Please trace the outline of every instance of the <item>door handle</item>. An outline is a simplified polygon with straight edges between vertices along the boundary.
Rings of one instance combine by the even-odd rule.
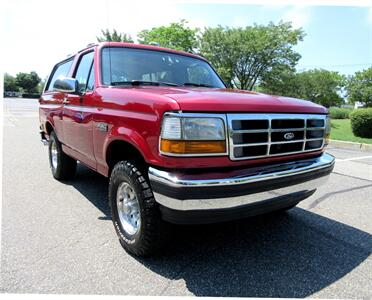
[[[68,104],[70,102],[68,98],[64,98],[63,103],[64,104]]]

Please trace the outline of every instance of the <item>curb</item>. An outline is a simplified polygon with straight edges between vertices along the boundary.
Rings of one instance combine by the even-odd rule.
[[[367,152],[372,152],[372,144],[366,144],[360,143],[350,142],[335,140],[330,140],[328,146],[338,148],[342,148],[346,149],[362,151]]]

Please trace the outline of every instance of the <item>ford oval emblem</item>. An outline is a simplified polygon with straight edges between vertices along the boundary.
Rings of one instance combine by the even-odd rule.
[[[290,132],[284,134],[284,138],[287,140],[290,140],[294,138],[294,133]]]

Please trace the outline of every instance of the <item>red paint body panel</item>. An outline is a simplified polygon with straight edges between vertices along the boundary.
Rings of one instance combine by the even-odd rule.
[[[180,110],[184,111],[203,112],[224,112],[228,113],[235,112],[253,112],[289,113],[305,113],[326,114],[327,110],[322,106],[313,103],[309,101],[286,97],[268,95],[254,92],[230,89],[193,88],[189,87],[154,87],[145,86],[141,87],[130,88],[141,94],[159,95],[166,99],[173,99],[178,103]],[[121,88],[117,87],[116,89],[124,89],[123,94],[128,87]],[[108,90],[105,94],[110,95]]]
[[[102,174],[108,176],[108,170],[106,152],[111,142],[118,140],[126,141],[138,149],[148,164],[166,168],[173,168],[177,169],[190,168],[233,167],[306,157],[319,154],[321,151],[310,153],[252,160],[231,161],[228,156],[214,157],[169,157],[160,154],[158,150],[159,138],[162,118],[165,112],[170,111],[205,112],[248,112],[295,113],[313,113],[324,114],[328,111],[323,107],[307,101],[238,90],[183,87],[143,86],[131,87],[111,87],[103,86],[100,81],[100,52],[102,48],[110,44],[104,43],[76,54],[69,76],[71,77],[81,55],[94,49],[95,90],[82,96],[55,92],[44,92],[40,100],[40,121],[45,132],[46,123],[50,124],[55,130],[60,141],[64,144],[63,148],[65,152]],[[188,53],[151,46],[120,43],[109,43],[113,46],[133,47],[161,51],[166,51],[200,58]],[[107,124],[107,132],[98,129],[99,123]],[[71,100],[69,104],[62,104],[64,98]]]

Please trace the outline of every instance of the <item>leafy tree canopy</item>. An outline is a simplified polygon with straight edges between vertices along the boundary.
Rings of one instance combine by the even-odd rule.
[[[29,73],[18,73],[16,76],[16,82],[18,86],[28,93],[33,93],[38,92],[37,88],[41,80],[41,79],[36,72],[33,71]]]
[[[138,35],[139,43],[144,44],[149,44],[152,42],[158,43],[160,46],[188,52],[194,52],[194,50],[197,46],[197,37],[198,29],[191,29],[187,27],[187,21],[181,20],[180,22],[172,23],[168,26],[155,27],[149,30],[142,30]]]
[[[327,107],[334,106],[338,106],[343,103],[343,99],[341,95],[343,89],[345,85],[345,77],[337,72],[330,71],[322,69],[315,69],[297,73],[285,71],[280,73],[267,74],[260,86],[260,90],[267,93],[282,95],[309,100]]]
[[[16,78],[6,73],[4,75],[4,91],[11,91],[18,92],[19,90],[19,88],[16,81]]]
[[[359,72],[356,72],[353,76],[349,77],[347,84],[347,88],[348,100],[353,103],[358,102],[364,103],[366,107],[372,107],[372,67],[367,69]]]
[[[285,22],[280,22],[276,25],[270,22],[267,26],[257,24],[243,28],[231,28],[227,27],[207,28],[203,34],[200,43],[200,54],[206,57],[215,67],[227,84],[231,87],[235,86],[241,89],[245,89],[252,90],[257,82],[261,81],[267,73],[279,70],[293,70],[300,57],[298,53],[293,50],[293,46],[303,40],[304,32],[300,29],[293,29],[291,23]]]
[[[345,78],[337,72],[320,69],[316,69],[307,71],[298,74],[296,79],[298,82],[298,88],[299,86],[298,94],[299,98],[306,99],[310,100],[327,107],[334,106],[338,106],[343,103],[343,99],[341,96],[342,89],[345,84]]]
[[[279,70],[277,69],[264,75],[257,89],[258,91],[271,94],[277,95],[290,96],[295,97],[298,92],[298,82],[295,70],[289,69]]]
[[[102,34],[102,36],[100,37],[96,37],[98,42],[112,41],[113,42],[125,42],[132,43],[134,42],[132,38],[129,34],[123,33],[118,33],[114,28],[112,33],[107,29],[105,30],[101,30]]]

